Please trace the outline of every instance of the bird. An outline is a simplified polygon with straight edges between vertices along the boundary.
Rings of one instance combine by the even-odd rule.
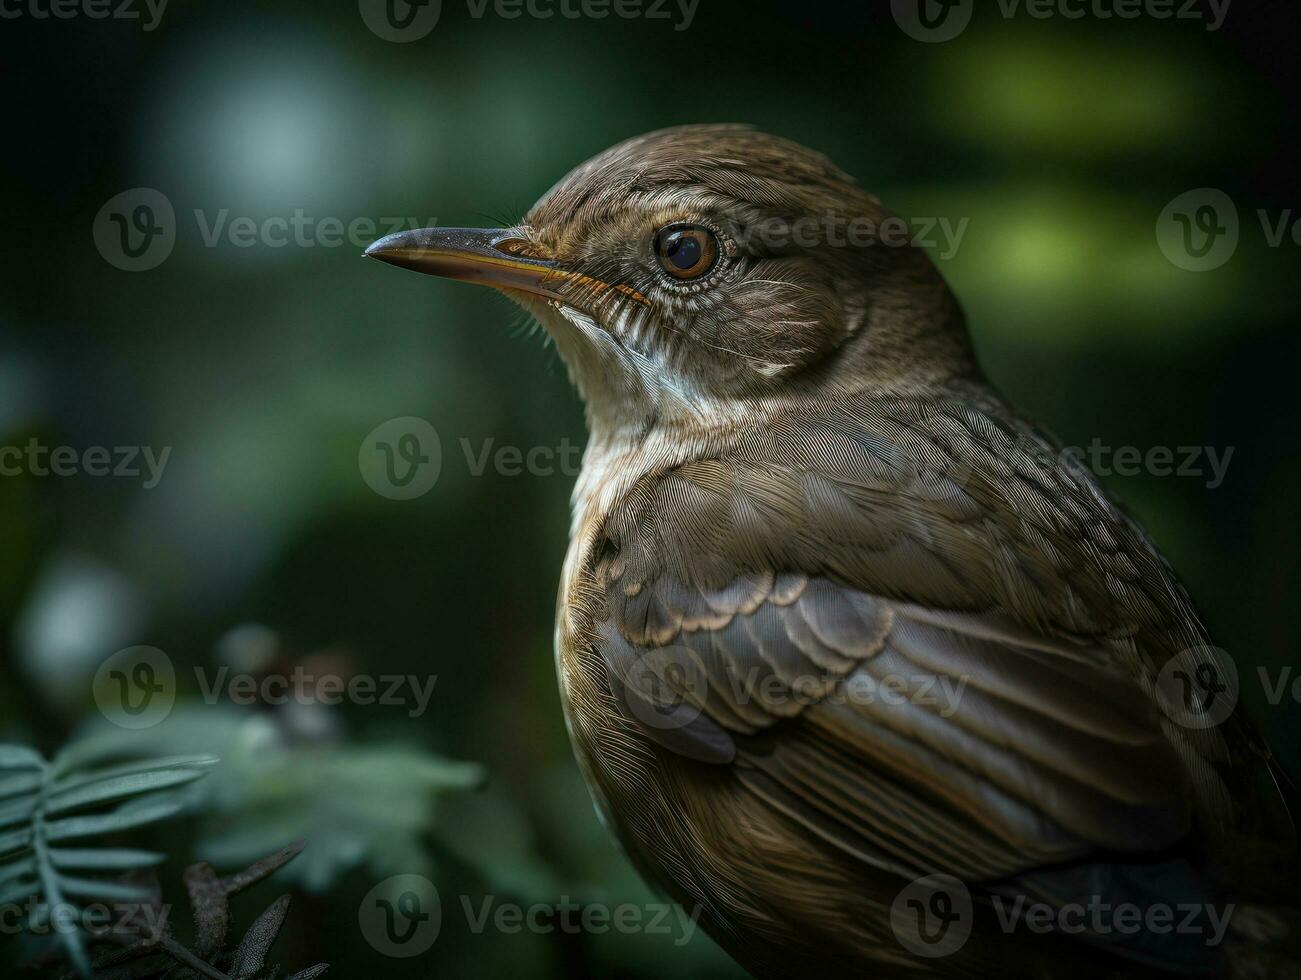
[[[1295,789],[1234,698],[1234,674],[1167,560],[1082,463],[998,394],[980,370],[961,305],[922,246],[887,232],[900,220],[823,154],[745,125],[682,125],[625,140],[573,169],[509,229],[411,229],[380,238],[364,254],[398,267],[499,289],[544,327],[582,400],[589,436],[575,490],[556,614],[556,665],[567,730],[598,813],[639,872],[665,895],[695,911],[709,935],[753,976],[978,976],[1299,975],[1292,926],[1296,895]]]

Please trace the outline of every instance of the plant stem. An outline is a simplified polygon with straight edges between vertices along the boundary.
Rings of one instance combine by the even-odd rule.
[[[182,945],[169,938],[163,937],[158,946],[175,959],[212,980],[232,980],[229,976],[221,972],[214,967],[198,958]]]

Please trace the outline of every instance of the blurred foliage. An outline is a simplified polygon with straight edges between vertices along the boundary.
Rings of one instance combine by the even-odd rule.
[[[76,744],[49,763],[40,754],[19,745],[0,745],[0,906],[24,910],[24,926],[35,934],[53,933],[79,975],[89,976],[92,968],[85,935],[80,928],[58,928],[64,916],[81,915],[88,904],[146,902],[152,893],[141,885],[117,880],[120,875],[154,866],[164,859],[163,854],[119,847],[86,847],[111,836],[177,815],[184,806],[175,789],[200,778],[217,760],[210,756],[172,756],[107,767],[86,767],[87,762],[101,757],[98,745]]]
[[[284,968],[268,961],[273,946],[280,936],[292,902],[288,893],[278,897],[248,926],[236,943],[230,943],[231,899],[286,865],[301,852],[302,843],[295,843],[256,861],[240,871],[220,878],[205,861],[187,867],[183,879],[193,916],[192,948],[178,939],[169,904],[164,902],[162,889],[153,873],[146,884],[119,885],[118,897],[108,898],[109,920],[70,935],[94,949],[94,956],[78,948],[76,972],[66,974],[57,955],[36,956],[23,966],[23,976],[59,977],[63,980],[91,976],[103,980],[233,980],[279,980]],[[327,972],[329,964],[320,963],[285,976],[285,980],[314,980]]]
[[[473,933],[449,911],[436,947],[414,960],[382,959],[358,936],[357,904],[382,875],[426,869],[446,897],[495,895],[521,902],[654,902],[596,818],[565,739],[550,650],[572,475],[474,475],[463,448],[583,444],[582,415],[552,350],[519,330],[512,305],[487,291],[388,271],[359,259],[360,244],[244,248],[203,238],[215,219],[305,216],[472,225],[513,219],[571,167],[621,138],[681,122],[746,121],[821,149],[901,215],[969,221],[957,251],[931,250],[964,304],[985,369],[1013,401],[1071,445],[1235,447],[1225,483],[1149,475],[1103,479],[1148,527],[1247,676],[1296,660],[1301,437],[1292,377],[1298,358],[1296,245],[1268,248],[1255,212],[1278,218],[1301,199],[1300,7],[1292,3],[1234,4],[1219,32],[1192,21],[1001,18],[983,3],[962,38],[934,46],[908,40],[883,4],[703,0],[689,31],[647,20],[471,17],[464,5],[444,0],[438,28],[417,43],[388,44],[364,28],[355,4],[189,0],[168,5],[156,30],[119,20],[6,19],[0,50],[11,151],[1,157],[11,243],[0,266],[0,445],[174,447],[158,486],[123,478],[0,476],[0,738],[55,750],[76,730],[110,732],[95,714],[93,675],[108,655],[136,643],[166,650],[183,683],[173,716],[133,739],[140,753],[219,752],[226,762],[193,788],[215,811],[158,834],[160,851],[237,865],[303,834],[309,848],[280,874],[328,891],[300,899],[292,962],[329,961],[340,975],[449,975],[719,977],[735,970],[699,932],[684,947],[662,936]],[[346,651],[350,673],[437,676],[429,713],[347,703],[312,716],[205,702],[185,679],[196,669],[282,670],[327,650]],[[425,417],[442,435],[443,470],[435,489],[415,501],[391,501],[369,491],[356,464],[362,437],[389,418]],[[1242,243],[1233,259],[1212,273],[1186,273],[1162,258],[1155,217],[1180,192],[1221,187],[1242,212]],[[177,246],[158,269],[126,273],[102,260],[90,235],[94,215],[113,194],[142,185],[165,192],[177,212]],[[1298,769],[1298,705],[1266,705],[1258,684],[1243,691],[1282,757]],[[238,665],[222,641],[241,622],[274,629],[279,667]]]
[[[484,776],[478,766],[444,760],[406,745],[378,747],[314,741],[292,744],[272,718],[222,705],[189,705],[172,712],[163,722],[141,732],[128,732],[101,721],[82,735],[103,751],[129,753],[205,749],[222,758],[210,778],[192,788],[188,805],[200,817],[194,851],[213,863],[228,866],[250,863],[269,851],[301,837],[312,845],[284,876],[311,892],[323,892],[350,870],[362,864],[375,879],[401,873],[431,874],[434,864],[422,838],[441,822],[439,795],[478,786]]]

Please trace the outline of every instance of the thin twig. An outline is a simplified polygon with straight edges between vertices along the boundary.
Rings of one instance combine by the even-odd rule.
[[[160,948],[175,959],[212,980],[233,980],[230,977],[198,958],[182,945],[169,938],[165,938],[159,944]]]

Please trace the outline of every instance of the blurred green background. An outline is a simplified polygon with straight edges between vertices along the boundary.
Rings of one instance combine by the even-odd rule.
[[[294,966],[325,959],[341,977],[380,967],[386,976],[725,976],[736,971],[702,936],[472,932],[457,896],[525,902],[654,902],[597,822],[565,737],[550,654],[555,592],[566,541],[571,474],[473,474],[460,447],[582,445],[582,413],[554,353],[492,292],[397,272],[361,259],[356,244],[206,244],[205,221],[305,216],[481,225],[513,220],[570,168],[620,139],[668,124],[743,121],[821,149],[903,216],[970,219],[958,250],[936,258],[964,304],[985,370],[1012,401],[1071,445],[1233,447],[1225,479],[1106,475],[1103,483],[1139,517],[1181,574],[1243,676],[1243,698],[1295,772],[1301,708],[1267,704],[1256,667],[1277,676],[1296,656],[1301,435],[1296,399],[1298,243],[1270,247],[1256,211],[1278,222],[1299,200],[1298,8],[1291,2],[1234,4],[1218,32],[1199,20],[1004,18],[984,3],[960,38],[938,45],[910,40],[882,5],[701,1],[688,30],[669,20],[472,17],[465,3],[445,0],[436,29],[412,43],[390,43],[366,27],[355,3],[172,0],[153,31],[134,21],[19,17],[0,26],[7,143],[2,155],[8,235],[0,270],[0,445],[173,447],[161,480],[21,475],[0,477],[0,738],[53,750],[97,721],[91,682],[107,655],[138,643],[164,649],[180,674],[178,709],[143,739],[219,752],[232,768],[181,834],[163,882],[196,856],[233,868],[266,839],[308,838],[282,956]],[[279,671],[304,662],[350,674],[437,675],[429,710],[357,704],[307,710],[204,704],[192,668]],[[378,880],[405,870],[429,875],[443,895],[443,933],[429,952],[412,960],[382,958],[358,930],[357,903]],[[400,415],[426,418],[442,437],[443,468],[435,488],[413,501],[386,500],[362,481],[357,454],[367,432]],[[159,189],[176,209],[176,248],[159,267],[135,273],[118,270],[96,251],[91,224],[110,197],[137,186]],[[1241,214],[1241,245],[1223,267],[1198,274],[1165,260],[1156,221],[1173,197],[1204,186],[1224,190]],[[481,764],[485,789],[454,789],[464,772],[439,759]]]

